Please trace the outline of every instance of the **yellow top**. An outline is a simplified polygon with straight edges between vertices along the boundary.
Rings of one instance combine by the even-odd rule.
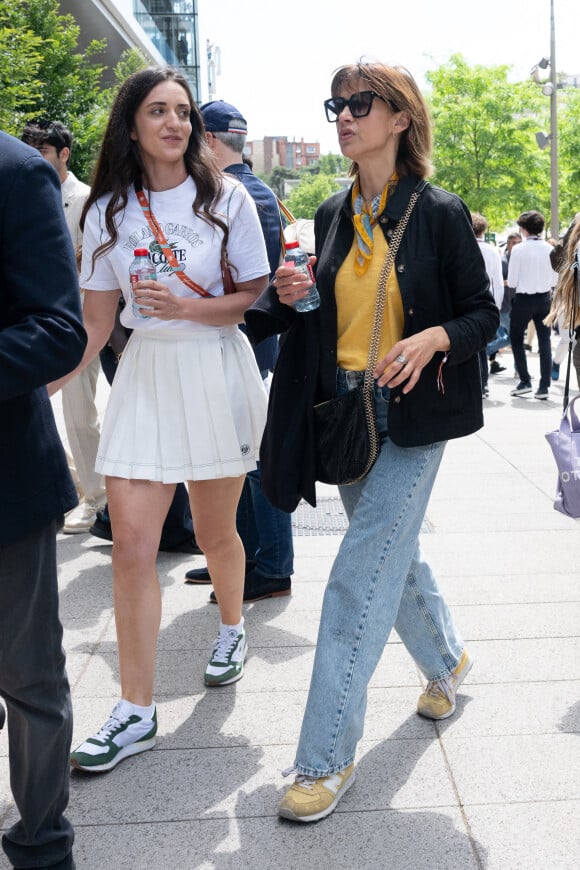
[[[358,248],[356,236],[350,251],[338,272],[335,284],[335,293],[337,308],[338,351],[337,358],[338,366],[346,370],[359,371],[366,369],[379,275],[388,250],[387,243],[380,225],[373,226],[373,254],[366,273],[359,278],[354,271]],[[395,269],[393,267],[387,281],[387,292],[382,331],[379,347],[379,360],[402,338],[404,324],[403,306]]]

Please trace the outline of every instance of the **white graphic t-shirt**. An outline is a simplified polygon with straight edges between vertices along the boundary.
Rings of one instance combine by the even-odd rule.
[[[102,291],[121,290],[127,303],[121,315],[121,321],[127,328],[149,331],[161,328],[182,331],[205,329],[212,330],[217,327],[181,320],[165,321],[152,317],[138,317],[133,313],[129,272],[135,248],[147,248],[159,281],[167,285],[173,294],[180,297],[201,298],[176,276],[163,255],[132,188],[125,211],[117,215],[118,240],[115,247],[97,259],[92,270],[92,252],[109,238],[105,225],[105,211],[109,196],[102,197],[90,208],[85,222],[80,286],[84,289]],[[196,283],[216,297],[224,294],[220,266],[222,230],[203,221],[194,214],[192,207],[196,193],[195,182],[190,177],[174,189],[158,192],[145,191],[151,209],[184,272]],[[269,274],[267,254],[255,203],[242,184],[227,177],[224,181],[224,192],[216,207],[216,214],[229,225],[227,253],[235,283],[244,282]]]

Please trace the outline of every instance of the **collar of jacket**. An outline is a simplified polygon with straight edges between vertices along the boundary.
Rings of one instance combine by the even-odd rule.
[[[400,178],[395,191],[389,199],[383,213],[389,219],[395,222],[401,218],[409,201],[411,194],[416,188],[421,190],[426,186],[427,182],[414,175],[411,175]],[[345,193],[342,205],[342,210],[352,221],[352,210],[351,206],[352,188],[352,184]]]

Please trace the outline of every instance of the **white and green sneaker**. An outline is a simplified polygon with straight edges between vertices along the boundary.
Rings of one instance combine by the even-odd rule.
[[[215,686],[228,685],[242,678],[245,658],[247,654],[247,647],[245,631],[242,626],[241,632],[232,627],[221,632],[214,644],[204,677],[205,686]]]
[[[104,772],[112,769],[125,758],[153,748],[157,729],[156,708],[151,719],[144,719],[134,713],[132,705],[122,699],[116,705],[107,721],[96,734],[82,743],[71,754],[71,767],[81,770],[92,772]]]

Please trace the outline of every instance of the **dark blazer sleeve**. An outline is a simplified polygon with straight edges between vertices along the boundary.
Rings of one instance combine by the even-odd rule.
[[[270,283],[250,307],[246,311],[244,315],[248,336],[253,343],[257,343],[271,336],[283,333],[295,322],[297,316],[294,309],[280,302],[274,285]]]
[[[16,171],[9,171],[0,164],[0,400],[20,395],[59,378],[73,369],[80,361],[86,345],[86,335],[82,325],[77,271],[72,243],[64,217],[58,175],[46,160],[31,149],[31,153],[22,157]]]
[[[45,384],[71,371],[80,361],[86,345],[86,334],[82,325],[76,265],[71,239],[65,222],[58,176],[50,164],[35,151],[12,137],[0,133],[0,545],[9,544],[59,518],[78,503]]]

